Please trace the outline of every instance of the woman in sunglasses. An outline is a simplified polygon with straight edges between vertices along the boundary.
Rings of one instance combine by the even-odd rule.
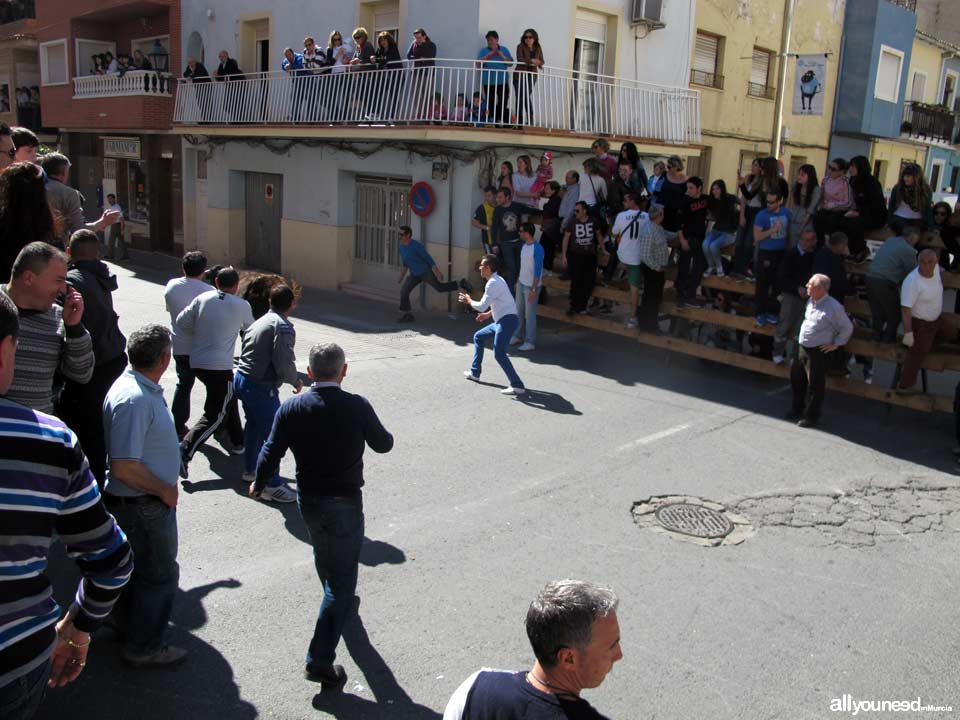
[[[891,220],[896,220],[900,227],[916,226],[922,229],[931,227],[933,222],[932,213],[932,192],[924,177],[922,169],[916,163],[907,163],[901,169],[899,179],[890,196],[888,208],[891,215]]]
[[[532,125],[533,119],[531,95],[537,80],[537,75],[544,64],[543,54],[536,29],[528,28],[524,32],[516,50],[517,63],[513,78],[514,87],[517,94],[517,121],[520,126]]]
[[[953,272],[960,272],[960,214],[954,219],[954,211],[948,203],[941,201],[934,204],[932,210],[933,223],[931,229],[938,234],[945,247],[946,251],[940,253],[940,264],[943,269]],[[951,224],[952,220],[958,223],[957,225]],[[951,254],[953,258],[951,263]]]

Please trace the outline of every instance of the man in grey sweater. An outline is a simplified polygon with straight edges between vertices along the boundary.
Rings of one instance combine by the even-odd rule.
[[[242,403],[246,420],[244,435],[245,472],[242,479],[248,484],[254,481],[258,457],[262,447],[270,433],[276,413],[280,406],[279,389],[284,382],[293,385],[295,395],[304,387],[296,368],[294,349],[296,338],[295,330],[288,317],[296,305],[296,295],[287,285],[278,285],[271,290],[269,298],[270,310],[251,325],[244,334],[241,353],[234,379],[235,393]],[[284,503],[296,501],[296,493],[282,483],[277,469],[271,476],[266,487],[260,495],[261,499]]]
[[[81,294],[66,285],[67,259],[63,253],[47,243],[37,241],[25,246],[14,261],[10,283],[2,288],[16,305],[20,313],[20,330],[13,381],[6,395],[7,399],[45,413],[54,413],[54,376],[57,371],[65,378],[78,383],[88,383],[93,374],[95,363],[91,337],[82,324],[84,305]],[[62,307],[54,302],[61,294],[65,299]]]

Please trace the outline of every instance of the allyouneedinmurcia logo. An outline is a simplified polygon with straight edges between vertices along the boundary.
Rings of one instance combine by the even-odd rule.
[[[855,716],[861,713],[892,712],[952,712],[952,706],[924,704],[920,697],[913,700],[855,700],[852,695],[845,694],[838,698],[831,699],[830,710],[834,712],[845,712]]]

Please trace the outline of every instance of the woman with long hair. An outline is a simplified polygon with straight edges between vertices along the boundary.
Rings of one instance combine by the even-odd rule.
[[[517,157],[517,171],[512,174],[513,197],[516,202],[530,207],[539,210],[539,193],[533,192],[532,187],[536,178],[529,155],[524,154]]]
[[[680,228],[680,213],[684,204],[684,199],[687,193],[687,177],[684,171],[684,162],[679,156],[673,155],[667,159],[667,173],[659,194],[659,203],[664,207],[664,218],[662,226],[666,231],[677,232]]]
[[[845,213],[840,223],[840,229],[847,234],[851,261],[862,262],[870,255],[865,238],[866,233],[883,227],[887,218],[887,213],[883,191],[878,180],[872,174],[869,161],[865,156],[856,156],[850,159],[849,172],[849,180],[855,206]]]
[[[41,241],[53,244],[63,220],[55,216],[47,201],[44,178],[39,165],[21,161],[10,166],[0,173],[0,282],[8,283],[13,263],[21,249],[32,242]]]
[[[369,39],[368,31],[363,27],[357,27],[352,34],[355,45],[353,56],[350,62],[352,72],[364,73],[375,69],[375,50]],[[371,86],[371,78],[365,74],[354,76],[353,82],[349,83],[351,98],[351,120],[356,121],[366,119],[366,105]]]
[[[703,251],[707,266],[704,276],[715,275],[723,278],[724,272],[722,262],[722,250],[736,242],[736,234],[738,230],[740,210],[737,197],[729,193],[724,180],[718,179],[712,183],[708,199],[708,216],[715,222],[703,242]]]
[[[377,38],[377,49],[375,55],[375,64],[378,70],[387,71],[376,78],[376,89],[375,94],[381,99],[373,101],[373,111],[382,119],[393,121],[397,120],[397,93],[403,80],[402,75],[403,62],[397,45],[392,35],[388,32],[380,32]]]
[[[788,248],[796,247],[804,231],[813,229],[813,217],[820,204],[821,191],[816,170],[813,165],[805,164],[800,167],[787,205],[791,213],[791,220],[788,238]]]
[[[648,178],[642,160],[639,155],[636,145],[633,142],[627,141],[621,144],[619,156],[620,160],[627,160],[634,169],[633,175],[629,184],[640,193],[642,193],[647,190],[648,182]]]
[[[913,225],[922,228],[931,227],[933,223],[932,212],[932,192],[924,177],[922,169],[916,163],[907,163],[901,169],[898,182],[891,192],[888,208],[892,220],[900,228]]]
[[[954,211],[948,203],[941,201],[934,204],[932,210],[933,223],[932,230],[938,234],[946,250],[940,252],[940,266],[952,272],[960,272],[960,216],[954,221]],[[949,255],[953,256],[952,263]],[[954,222],[959,222],[955,226]]]
[[[517,123],[522,127],[533,124],[533,111],[531,97],[540,69],[544,64],[544,58],[537,31],[532,28],[528,28],[523,32],[521,40],[516,49],[516,67],[513,77],[513,81],[517,97]]]
[[[513,165],[510,161],[503,161],[500,170],[496,185],[497,188],[506,187],[510,189],[512,194],[514,190],[513,181],[514,170]]]

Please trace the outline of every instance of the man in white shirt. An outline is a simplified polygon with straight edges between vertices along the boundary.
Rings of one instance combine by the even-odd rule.
[[[188,478],[188,465],[197,449],[224,423],[229,436],[230,452],[242,455],[244,439],[234,388],[233,361],[236,342],[239,332],[255,322],[249,303],[236,295],[239,284],[239,275],[233,267],[226,267],[219,271],[215,280],[216,288],[197,296],[176,318],[177,329],[191,335],[190,367],[207,389],[203,415],[184,437],[181,444],[181,477]]]
[[[182,439],[188,430],[186,426],[190,411],[190,396],[196,377],[190,365],[190,353],[193,336],[178,328],[176,320],[179,315],[197,296],[210,290],[211,286],[201,279],[207,267],[207,259],[204,253],[192,250],[184,255],[182,261],[183,277],[172,279],[167,283],[164,293],[166,308],[171,320],[172,349],[178,382],[174,394],[171,408],[177,430],[178,438]]]
[[[631,312],[627,325],[632,328],[637,327],[637,308],[639,300],[639,290],[643,285],[643,278],[641,269],[640,226],[643,221],[649,219],[648,214],[639,210],[639,195],[631,190],[623,195],[624,210],[617,215],[611,232],[617,244],[617,257],[625,267],[630,289]]]
[[[918,256],[918,267],[908,274],[901,287],[901,312],[904,331],[902,342],[908,348],[896,390],[900,394],[915,394],[922,391],[915,387],[917,376],[925,357],[931,350],[936,340],[948,338],[947,329],[942,322],[943,285],[938,264],[938,253],[931,249],[925,249]]]
[[[509,342],[519,327],[519,319],[514,298],[506,282],[498,273],[500,259],[495,255],[490,254],[483,256],[480,265],[480,274],[487,281],[481,301],[473,301],[468,293],[459,293],[459,301],[470,306],[479,312],[476,318],[477,322],[484,322],[492,317],[493,322],[474,334],[474,358],[470,369],[463,373],[468,380],[479,381],[484,351],[484,342],[489,337],[493,337],[495,358],[507,376],[511,385],[500,392],[505,395],[523,395],[527,391],[513,367],[507,354]]]

